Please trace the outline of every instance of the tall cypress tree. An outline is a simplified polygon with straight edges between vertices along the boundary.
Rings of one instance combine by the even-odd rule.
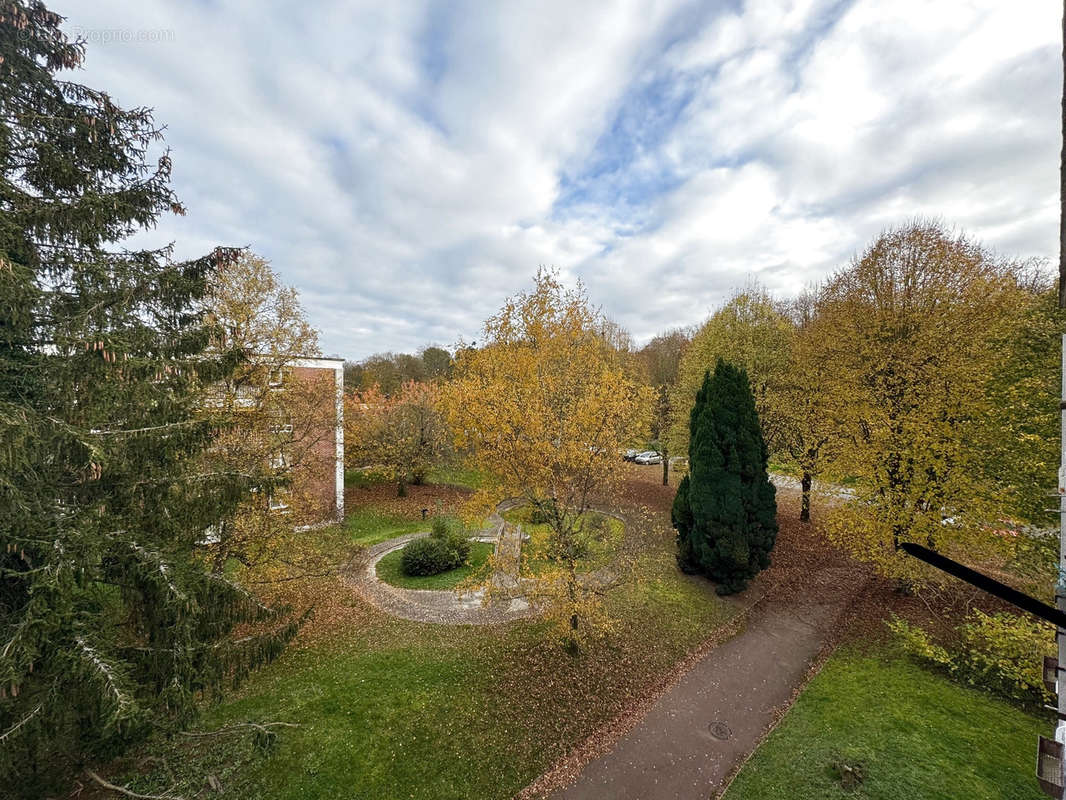
[[[28,795],[45,791],[87,759],[110,756],[154,727],[187,724],[199,698],[278,654],[298,625],[285,611],[265,607],[236,585],[206,569],[196,550],[207,529],[231,512],[250,486],[247,478],[200,468],[220,424],[204,415],[203,392],[234,369],[238,356],[211,348],[216,338],[201,305],[212,272],[235,253],[224,249],[191,262],[173,263],[169,251],[127,251],[115,244],[179,205],[169,186],[170,157],[151,158],[150,149],[162,136],[147,109],[122,110],[106,94],[56,77],[82,63],[83,47],[61,33],[61,18],[37,2],[0,1],[0,784]],[[252,636],[231,637],[237,625],[251,626]]]
[[[677,530],[678,562],[684,571],[702,574],[718,583],[718,594],[729,594],[743,590],[752,576],[768,566],[777,531],[775,490],[767,474],[768,456],[746,371],[718,359],[713,376],[707,371],[690,416],[689,472],[679,486],[672,510],[672,523]]]

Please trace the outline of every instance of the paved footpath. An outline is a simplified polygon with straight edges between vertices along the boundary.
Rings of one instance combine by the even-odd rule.
[[[793,602],[773,602],[756,612],[744,631],[713,650],[652,706],[645,718],[607,753],[585,766],[574,784],[552,796],[561,800],[669,800],[713,797],[734,767],[754,748],[773,718],[774,710],[788,702],[853,596],[839,591],[829,602],[819,602],[817,598],[800,598]],[[821,570],[818,576],[821,580],[839,578],[838,586],[850,584],[855,574],[846,570]]]

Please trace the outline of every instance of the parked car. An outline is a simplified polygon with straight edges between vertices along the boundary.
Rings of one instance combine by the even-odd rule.
[[[634,449],[626,449],[623,453],[623,459],[626,461],[634,461],[637,456],[641,454],[641,451]]]
[[[643,465],[653,465],[662,463],[662,458],[661,454],[655,451],[646,451],[638,454],[634,459],[635,463]]]

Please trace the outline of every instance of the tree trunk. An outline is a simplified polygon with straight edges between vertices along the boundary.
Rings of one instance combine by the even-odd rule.
[[[669,486],[669,460],[668,453],[665,449],[662,454],[662,465],[663,469],[662,474],[662,486]]]
[[[571,630],[576,632],[579,626],[579,618],[576,610],[577,602],[577,582],[576,563],[572,557],[568,561],[568,593],[572,609],[574,609],[571,615],[570,622]]]
[[[810,522],[811,491],[813,480],[811,473],[804,469],[801,479],[801,501],[800,522]]]
[[[397,482],[397,497],[406,497],[407,495],[405,482],[402,479]]]

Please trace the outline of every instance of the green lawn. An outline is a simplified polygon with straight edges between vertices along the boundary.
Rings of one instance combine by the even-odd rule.
[[[402,572],[402,548],[387,554],[378,561],[376,568],[379,579],[394,586],[408,589],[441,590],[454,588],[474,574],[484,566],[494,549],[494,544],[487,542],[472,542],[468,563],[458,568],[434,576],[408,576]]]
[[[477,470],[455,465],[433,467],[426,477],[426,483],[461,487],[475,490],[481,488],[485,482],[485,476]]]
[[[454,486],[476,490],[482,487],[486,477],[477,470],[457,465],[440,465],[432,468],[426,476],[425,483],[429,484]],[[366,469],[350,469],[345,472],[345,487],[366,488],[384,483],[387,479],[381,471],[373,468]]]
[[[383,473],[374,468],[360,469],[349,469],[345,471],[344,478],[345,488],[366,488],[383,483],[386,479]]]
[[[197,739],[158,740],[102,773],[142,793],[174,792],[191,798],[210,774],[222,781],[224,798],[298,799],[311,798],[414,798],[418,800],[506,800],[615,714],[727,619],[733,607],[716,597],[710,584],[680,575],[673,560],[671,536],[650,533],[643,580],[625,586],[610,597],[609,606],[618,624],[599,639],[593,639],[577,657],[565,653],[555,632],[543,621],[527,621],[489,627],[428,625],[392,618],[366,607],[355,597],[339,595],[337,602],[353,605],[354,620],[285,652],[277,662],[252,675],[241,690],[207,712],[197,727],[203,731],[248,720],[296,722],[299,728],[280,728],[273,753],[261,755],[243,733]],[[167,761],[144,761],[149,754]]]
[[[406,534],[429,530],[431,521],[412,520],[387,514],[368,507],[360,507],[349,512],[342,524],[352,542],[366,547]]]
[[[891,652],[865,653],[852,647],[836,652],[808,686],[783,721],[751,759],[725,795],[725,800],[750,800],[785,797],[794,800],[841,798],[880,800],[1037,800],[1043,796],[1033,776],[1037,733],[1049,734],[1051,724],[997,699],[955,684]],[[846,792],[833,773],[833,764],[861,765],[866,777],[859,787]]]

